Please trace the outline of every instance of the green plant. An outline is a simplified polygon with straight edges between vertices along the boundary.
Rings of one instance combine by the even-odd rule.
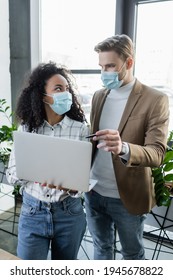
[[[9,112],[10,110],[10,106],[7,105],[7,103],[6,99],[0,99],[0,113],[2,113],[8,121],[9,125],[2,125],[0,128],[0,161],[5,165],[7,164],[11,150],[11,145],[13,141],[13,131],[17,129],[17,125],[12,121],[11,121],[13,114],[13,112]]]
[[[10,112],[10,106],[8,106],[6,99],[0,99],[0,113],[4,115],[9,125],[2,125],[0,128],[0,162],[2,162],[4,166],[3,168],[4,170],[0,172],[4,175],[5,174],[5,170],[7,166],[10,154],[13,141],[13,131],[17,130],[17,126],[14,121],[13,123],[12,116],[13,118],[13,112]],[[14,185],[14,188],[12,194],[16,197],[20,196],[20,185]],[[1,192],[1,188],[0,190]]]
[[[171,173],[173,169],[173,131],[170,131],[169,136],[167,142],[167,146],[166,151],[163,162],[162,163],[158,168],[152,168],[152,176],[154,180],[155,188],[155,192],[156,202],[157,206],[169,206],[171,201],[170,196],[173,192],[173,173]]]
[[[14,185],[14,188],[12,194],[15,196],[20,196],[20,191],[21,185]]]

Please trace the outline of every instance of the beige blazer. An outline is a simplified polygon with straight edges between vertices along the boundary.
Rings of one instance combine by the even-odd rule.
[[[148,213],[155,204],[154,186],[151,174],[151,167],[156,167],[160,165],[163,159],[165,151],[168,134],[169,106],[168,97],[161,92],[142,84],[137,79],[129,97],[119,125],[118,130],[123,141],[128,142],[130,149],[130,157],[128,163],[123,163],[119,156],[112,155],[112,159],[116,178],[121,199],[124,205],[131,214],[141,214]],[[100,117],[105,100],[110,91],[105,89],[101,89],[94,94],[92,103],[91,116],[91,134],[99,130],[99,123]],[[93,141],[93,161],[97,151],[96,142]]]

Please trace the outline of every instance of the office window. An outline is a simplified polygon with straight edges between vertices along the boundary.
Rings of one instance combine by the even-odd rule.
[[[115,33],[115,22],[116,0],[93,0],[42,0],[40,3],[40,19],[41,61],[46,62],[50,60],[63,64],[72,70],[74,70],[74,74],[78,87],[78,93],[88,120],[89,118],[91,98],[95,90],[101,88],[102,84],[100,78],[100,69],[98,65],[98,54],[94,52],[94,47],[98,42]]]
[[[135,71],[135,75],[139,80],[164,92],[169,96],[170,106],[170,123],[169,127],[171,131],[173,128],[173,37],[170,32],[170,28],[169,27],[173,25],[173,1],[162,1],[160,2],[139,4],[138,9],[136,41],[136,56]]]
[[[93,0],[44,0],[40,1],[41,35],[41,61],[47,61],[51,59],[64,64],[73,69],[94,69],[98,67],[97,57],[94,52],[93,49],[96,43],[108,36],[112,36],[114,34],[115,24],[115,12],[116,0]]]

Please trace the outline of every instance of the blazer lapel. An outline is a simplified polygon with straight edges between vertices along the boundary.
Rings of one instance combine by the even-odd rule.
[[[118,130],[121,135],[122,130],[123,130],[130,115],[133,110],[133,109],[138,101],[138,100],[140,97],[142,93],[141,92],[141,84],[140,82],[136,80],[135,84],[129,97],[124,111],[120,122]]]
[[[105,103],[105,98],[106,100],[108,93],[109,95],[110,90],[106,90],[108,89],[104,90],[103,91],[102,93],[100,92],[98,97],[97,104],[95,104],[94,111],[95,112],[94,115],[94,121],[93,119],[94,126],[92,130],[94,134],[98,129],[99,131],[99,124],[100,118],[104,103]]]

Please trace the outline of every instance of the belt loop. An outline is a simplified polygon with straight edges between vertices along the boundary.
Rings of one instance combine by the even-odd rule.
[[[64,212],[65,210],[66,212],[67,207],[65,198],[62,202]]]
[[[39,211],[41,211],[42,201],[38,201],[38,202],[37,206]]]

